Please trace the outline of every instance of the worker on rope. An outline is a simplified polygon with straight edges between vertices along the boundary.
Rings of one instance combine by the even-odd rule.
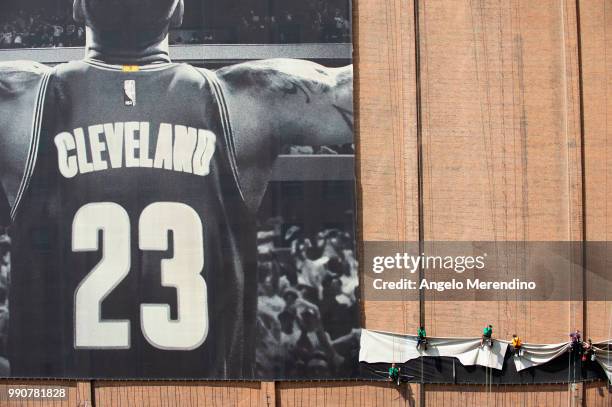
[[[582,347],[583,350],[581,360],[583,363],[589,361],[595,361],[595,355],[592,340],[591,338],[588,338],[587,342],[583,342]]]
[[[426,352],[427,348],[427,342],[426,331],[424,327],[425,326],[420,326],[417,331],[417,349],[421,349],[421,346]]]
[[[580,351],[582,350],[582,346],[581,335],[580,330],[576,330],[576,331],[569,334],[570,338],[570,351]]]
[[[396,366],[396,363],[392,363],[392,364],[388,371],[389,377],[389,381],[394,382],[398,387],[400,384],[400,368]]]
[[[492,336],[493,330],[493,326],[489,324],[483,330],[483,334],[481,340],[481,344],[480,346],[482,347],[486,344],[488,347],[492,347],[493,343]]]
[[[522,341],[520,337],[516,334],[513,334],[513,338],[512,339],[511,344],[513,351],[515,357],[519,357],[522,356],[523,352],[522,345]]]

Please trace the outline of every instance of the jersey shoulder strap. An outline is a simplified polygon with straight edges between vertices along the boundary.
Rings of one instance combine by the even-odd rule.
[[[209,84],[214,98],[219,111],[219,116],[223,132],[224,139],[227,150],[228,158],[231,169],[242,200],[245,201],[244,195],[240,183],[239,170],[237,162],[234,135],[226,99],[225,98],[222,85],[217,76],[214,72],[203,68],[195,68],[206,80]]]
[[[28,188],[37,159],[38,151],[44,107],[49,81],[54,71],[52,68],[44,71],[40,80],[35,101],[33,108],[33,116],[31,125],[29,149],[25,168],[16,197],[15,201],[11,210],[11,220],[14,221],[18,206],[24,193]]]

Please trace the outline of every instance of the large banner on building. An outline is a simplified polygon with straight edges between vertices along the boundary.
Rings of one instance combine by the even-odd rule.
[[[0,12],[0,172],[3,190],[1,204],[5,233],[0,240],[0,376],[29,378],[296,379],[347,378],[357,376],[359,309],[358,267],[355,249],[355,191],[350,6],[348,1],[229,2],[217,0],[84,0],[22,1],[3,1]]]

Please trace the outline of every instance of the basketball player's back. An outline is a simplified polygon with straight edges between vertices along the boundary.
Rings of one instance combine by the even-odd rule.
[[[251,340],[256,304],[251,282],[255,275],[254,231],[252,219],[245,206],[238,181],[231,129],[221,89],[213,74],[182,64],[162,63],[139,67],[107,65],[97,60],[66,63],[51,70],[41,69],[29,96],[31,123],[23,175],[12,201],[13,273],[10,295],[10,359],[13,376],[111,377],[118,362],[131,377],[152,377],[163,372],[164,377],[250,378],[252,355],[245,352],[243,342]]]

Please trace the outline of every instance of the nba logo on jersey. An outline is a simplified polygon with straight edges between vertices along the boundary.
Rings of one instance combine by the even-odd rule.
[[[136,84],[135,80],[125,80],[124,83],[124,102],[125,106],[135,106],[136,104]]]

